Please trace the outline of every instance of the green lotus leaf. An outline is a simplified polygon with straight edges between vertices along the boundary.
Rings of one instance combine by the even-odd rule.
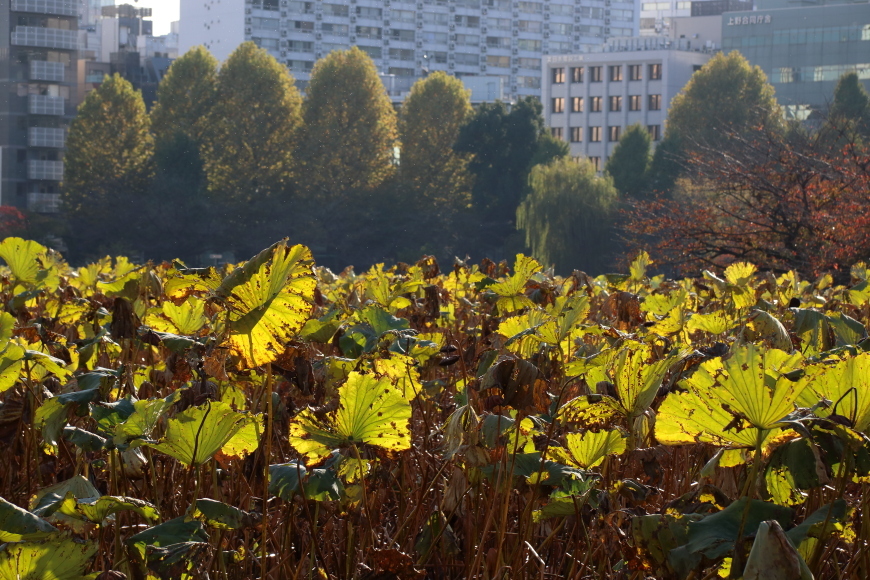
[[[208,526],[220,529],[239,529],[252,526],[254,521],[250,513],[221,502],[215,500],[202,498],[197,500],[193,512],[192,517],[203,522]]]
[[[41,287],[57,288],[59,282],[58,275],[47,258],[48,249],[37,242],[14,237],[9,237],[0,242],[0,256],[6,263],[14,279],[18,283]]]
[[[713,312],[704,314],[700,313],[696,313],[691,315],[686,324],[686,328],[690,333],[699,330],[713,334],[723,334],[735,325],[734,320],[723,310],[718,310]]]
[[[85,575],[84,572],[97,549],[97,545],[91,542],[81,543],[73,539],[55,537],[36,542],[6,543],[0,551],[0,580],[80,580],[93,579],[97,574]]]
[[[186,301],[180,305],[176,305],[170,301],[165,301],[161,306],[163,314],[173,324],[176,333],[183,335],[195,335],[206,324],[208,320],[204,313],[205,305],[205,301],[194,297],[189,297]]]
[[[630,417],[635,417],[641,414],[652,404],[664,378],[672,366],[682,360],[689,352],[684,352],[658,360],[654,360],[654,354],[651,347],[645,344],[631,343],[621,349],[612,363],[610,372],[619,397],[619,404],[625,416]]]
[[[146,546],[156,546],[165,547],[173,544],[185,542],[208,542],[209,537],[200,521],[188,519],[182,516],[144,530],[126,539],[125,543],[131,546],[138,545],[142,550]]]
[[[746,512],[745,531],[756,530],[762,521],[775,520],[785,527],[789,526],[795,512],[790,508],[763,501],[745,498],[741,498],[722,510],[710,515],[699,521],[689,523],[687,548],[690,553],[700,553],[713,560],[719,559],[731,551],[738,536],[745,511]],[[746,501],[752,501],[747,511]]]
[[[178,390],[164,399],[141,400],[133,402],[134,412],[127,417],[124,421],[116,426],[114,430],[114,444],[119,445],[125,444],[134,439],[149,437],[157,424],[171,406],[176,398]]]
[[[290,425],[290,443],[300,453],[310,459],[312,463],[319,463],[328,457],[334,448],[366,443],[392,451],[401,451],[410,447],[410,434],[408,425],[412,412],[410,404],[401,391],[387,379],[379,380],[373,376],[351,372],[345,385],[339,388],[339,408],[323,419],[318,418],[310,409],[305,409],[294,418]]]
[[[40,539],[58,531],[55,527],[36,515],[13,504],[0,497],[0,543]]]
[[[0,394],[11,388],[18,382],[23,366],[23,361],[25,354],[25,350],[19,346],[13,343],[7,343],[0,356]]]
[[[826,367],[809,382],[807,389],[802,392],[797,401],[803,406],[811,407],[817,404],[820,400],[825,399],[831,403],[830,407],[816,409],[816,414],[825,417],[833,414],[844,417],[850,421],[854,430],[865,433],[870,427],[870,353],[862,353],[857,356],[839,361],[835,365]]]
[[[182,542],[161,547],[149,545],[145,550],[145,558],[148,569],[157,574],[149,577],[183,580],[193,580],[207,576],[204,571],[211,548],[207,542]]]
[[[495,283],[489,286],[490,290],[499,296],[497,304],[500,313],[508,313],[535,305],[524,293],[525,287],[532,276],[544,268],[534,258],[518,254],[514,266],[514,274],[506,279]]]
[[[52,514],[57,508],[57,498],[63,498],[71,492],[73,500],[80,499],[98,498],[101,494],[88,479],[80,475],[77,475],[69,479],[47,487],[40,489],[32,499],[30,503],[30,508],[35,514],[46,517]]]
[[[589,431],[582,433],[570,433],[565,436],[565,448],[552,447],[548,453],[550,458],[564,464],[586,469],[599,465],[610,454],[622,454],[626,448],[626,437],[621,431],[617,430],[595,432]]]
[[[663,444],[681,444],[704,441],[723,446],[754,447],[759,436],[766,440],[769,431],[778,428],[781,421],[795,410],[795,403],[813,373],[808,373],[794,382],[784,375],[801,367],[804,358],[798,353],[790,354],[775,349],[763,350],[751,344],[734,349],[727,361],[717,358],[705,362],[687,379],[681,384],[688,392],[669,394],[661,406],[656,424],[656,438]]]
[[[15,318],[7,312],[0,312],[0,346],[2,346],[11,339],[15,327],[17,322]]]
[[[223,447],[247,424],[258,419],[251,415],[235,411],[227,403],[210,401],[203,405],[189,408],[169,420],[165,435],[159,442],[145,442],[144,444],[173,457],[189,466],[199,466],[211,459],[214,454]]]
[[[249,368],[269,363],[284,351],[284,345],[296,336],[310,316],[316,282],[312,268],[313,258],[308,248],[300,245],[289,247],[282,240],[259,254],[227,276],[215,293],[228,308],[227,335],[226,340],[231,351],[239,357],[242,365]]]

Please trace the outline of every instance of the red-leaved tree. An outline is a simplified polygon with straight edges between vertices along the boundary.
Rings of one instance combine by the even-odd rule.
[[[26,230],[27,223],[24,215],[18,208],[11,206],[0,206],[0,240],[4,239],[11,236],[21,236]]]
[[[627,211],[626,231],[634,246],[648,246],[660,263],[686,272],[704,267],[722,267],[734,261],[750,261],[762,268],[777,271],[794,269],[809,277],[824,271],[848,271],[849,266],[870,256],[870,158],[867,146],[846,138],[846,134],[830,127],[812,134],[797,130],[783,132],[758,130],[743,135],[731,134],[727,150],[697,146],[683,156],[684,176],[671,196],[636,202]]]

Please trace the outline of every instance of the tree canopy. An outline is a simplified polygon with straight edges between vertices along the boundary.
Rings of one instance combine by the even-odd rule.
[[[182,133],[195,141],[200,142],[215,101],[217,80],[218,61],[202,45],[191,49],[174,61],[158,86],[157,100],[151,111],[152,129],[158,141],[162,139],[172,139],[176,133]]]
[[[467,167],[469,155],[457,153],[453,148],[461,128],[473,112],[467,91],[460,80],[441,71],[437,71],[426,78],[416,81],[402,106],[399,126],[402,145],[400,163],[402,186],[413,192],[414,198],[426,206],[446,205],[455,208],[469,203],[471,182]]]
[[[611,263],[614,246],[610,227],[617,201],[617,192],[610,177],[598,175],[593,165],[586,159],[576,162],[567,157],[562,157],[546,165],[536,165],[530,175],[531,191],[517,210],[517,226],[524,232],[527,245],[536,259],[545,264],[554,264],[557,270],[564,273],[579,269],[600,273]]]
[[[310,195],[323,199],[340,199],[353,192],[362,192],[378,186],[395,172],[395,147],[397,143],[397,123],[396,114],[371,58],[356,46],[346,51],[333,51],[315,64],[306,92],[304,108],[304,140],[301,153],[306,169],[305,186]]]
[[[65,168],[62,197],[70,229],[70,244],[73,255],[115,249],[130,249],[134,240],[144,237],[147,225],[136,219],[152,170],[153,139],[149,131],[150,124],[141,94],[126,80],[116,74],[106,78],[102,84],[88,94],[70,125],[66,143]]]
[[[648,131],[641,124],[634,124],[626,129],[605,165],[605,172],[613,178],[614,187],[624,196],[635,198],[642,197],[646,192],[647,188],[649,167],[651,160],[651,139]]]
[[[842,125],[844,121],[854,127],[865,139],[870,138],[870,97],[855,72],[850,72],[841,77],[835,89],[833,99],[829,113],[830,120],[834,123]]]

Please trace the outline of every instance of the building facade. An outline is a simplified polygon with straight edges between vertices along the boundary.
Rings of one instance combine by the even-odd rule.
[[[60,183],[63,178],[63,155],[67,127],[75,111],[72,99],[75,93],[77,52],[78,4],[75,0],[0,0],[0,203],[41,212],[58,212],[60,201]]]
[[[760,9],[755,11],[730,12],[723,15],[722,30],[722,45],[724,51],[739,50],[751,64],[760,66],[775,89],[778,102],[784,106],[787,118],[804,119],[813,111],[824,111],[830,103],[839,77],[848,72],[856,72],[866,88],[870,91],[870,2],[791,8]]]
[[[641,36],[673,36],[674,19],[683,19],[690,17],[718,16],[727,11],[746,10],[753,10],[753,0],[641,0],[639,17],[639,32]]]
[[[529,95],[540,96],[542,60],[546,55],[584,52],[612,37],[637,35],[635,3],[631,0],[376,0],[323,1],[273,0],[181,0],[179,53],[201,44],[222,61],[243,41],[252,40],[288,66],[303,90],[316,60],[335,50],[357,45],[371,56],[382,76],[389,76],[397,91],[407,91],[413,82],[429,71],[442,70],[460,77],[498,77],[508,99]]]
[[[608,44],[609,52],[547,57],[543,71],[544,81],[543,100],[545,120],[553,135],[568,142],[573,158],[587,157],[600,171],[622,135],[629,126],[639,124],[648,130],[654,145],[662,138],[670,102],[686,84],[693,73],[709,61],[716,47],[704,43],[696,47],[691,41],[648,37],[620,40]]]

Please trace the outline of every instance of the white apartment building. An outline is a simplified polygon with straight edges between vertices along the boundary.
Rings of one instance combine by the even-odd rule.
[[[672,99],[680,92],[694,72],[700,68],[712,57],[715,47],[685,39],[647,38],[616,39],[607,45],[606,52],[546,57],[543,69],[543,100],[545,121],[553,135],[569,142],[572,156],[589,158],[598,170],[602,169],[626,128],[636,123],[646,127],[655,145],[663,136],[667,112]]]
[[[547,55],[583,53],[613,37],[637,35],[637,12],[634,0],[311,0],[181,0],[179,53],[202,44],[222,61],[242,42],[251,39],[288,66],[303,90],[316,60],[335,50],[355,45],[370,54],[383,78],[389,77],[393,91],[406,92],[414,81],[429,71],[442,70],[460,77],[498,77],[507,97],[540,96],[542,61]]]

